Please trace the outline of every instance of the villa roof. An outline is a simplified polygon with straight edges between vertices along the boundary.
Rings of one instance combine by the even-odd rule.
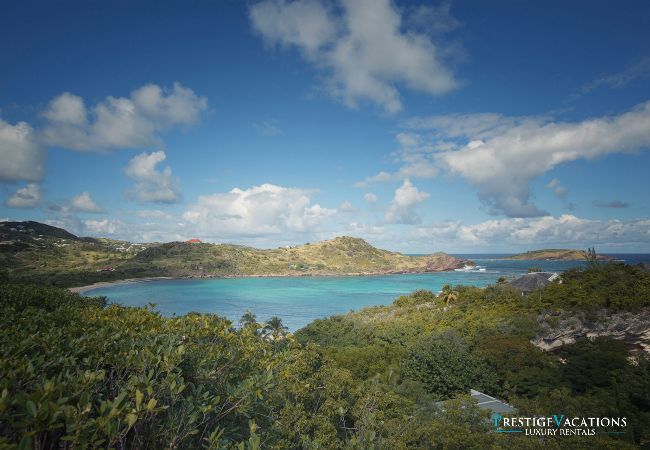
[[[497,414],[511,414],[517,411],[514,407],[504,402],[493,397],[470,388],[470,395],[472,399],[476,401],[479,408],[490,411],[492,415]],[[444,409],[444,405],[446,401],[439,401],[435,403],[439,407]]]
[[[516,412],[516,409],[508,404],[488,395],[472,389],[470,392],[472,398],[476,400],[478,405],[482,409],[486,409],[491,411],[492,413],[507,414]]]
[[[558,273],[546,272],[537,272],[535,273],[530,273],[512,281],[510,285],[523,292],[528,293],[545,286],[549,284],[558,277]]]

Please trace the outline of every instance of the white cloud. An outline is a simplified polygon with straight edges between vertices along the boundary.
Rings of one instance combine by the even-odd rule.
[[[277,121],[273,120],[269,120],[254,124],[254,128],[255,128],[263,135],[269,137],[273,137],[282,134],[282,129],[278,126]]]
[[[32,208],[38,205],[41,199],[40,186],[30,182],[26,187],[19,189],[10,196],[5,203],[6,206],[13,208]]]
[[[420,32],[432,34],[443,34],[452,31],[461,26],[461,23],[451,15],[451,2],[444,2],[437,5],[418,5],[410,8],[406,18],[407,22]]]
[[[387,223],[402,224],[415,224],[420,222],[421,220],[414,207],[428,198],[429,194],[419,190],[413,185],[409,179],[406,179],[400,187],[395,191],[395,195],[385,215],[385,219]]]
[[[472,225],[466,225],[459,222],[447,222],[431,224],[415,228],[410,235],[413,246],[417,242],[443,246],[447,248],[462,248],[475,250],[485,248],[505,249],[510,248],[524,248],[528,249],[548,247],[573,248],[584,248],[594,245],[609,247],[627,247],[631,249],[640,244],[646,245],[650,237],[650,219],[616,220],[595,220],[580,218],[570,214],[565,214],[557,217],[549,216],[534,218],[511,218],[487,221]]]
[[[297,46],[304,58],[326,73],[326,88],[331,95],[341,100],[349,107],[356,107],[360,101],[369,101],[379,105],[388,113],[394,113],[403,109],[397,84],[432,95],[443,94],[457,87],[458,83],[442,61],[442,54],[446,51],[433,43],[430,37],[414,28],[404,29],[414,23],[404,23],[399,12],[389,0],[342,0],[334,5],[326,4],[320,0],[265,0],[250,7],[250,16],[254,29],[261,34],[267,43],[286,47]],[[450,14],[441,14],[442,10],[422,10],[419,16],[425,16],[428,11],[430,18],[448,26]]]
[[[124,231],[125,225],[124,223],[118,220],[113,220],[106,219],[102,220],[87,220],[83,221],[84,231],[86,233],[93,236],[111,236],[116,234],[121,231]]]
[[[524,117],[507,117],[496,114],[479,114],[421,117],[413,118],[403,122],[402,126],[412,130],[395,135],[401,148],[392,155],[401,167],[393,172],[381,172],[357,183],[357,187],[364,187],[371,183],[410,178],[432,178],[440,168],[461,176],[478,188],[480,199],[490,206],[492,213],[515,217],[534,217],[548,214],[531,202],[530,182],[535,178],[564,163],[580,159],[593,159],[614,153],[631,153],[650,148],[650,100],[620,115],[589,119],[578,122],[558,122],[547,116]],[[565,186],[553,186],[554,194],[565,200],[567,193]]]
[[[476,141],[474,136],[465,136],[470,143],[459,149],[436,154],[437,160],[451,172],[460,175],[468,180],[479,189],[479,196],[497,212],[513,217],[526,217],[544,215],[530,200],[529,184],[531,180],[560,164],[582,158],[593,159],[612,153],[632,152],[647,148],[650,144],[650,102],[646,102],[626,113],[612,117],[604,117],[575,122],[524,121],[510,128],[503,129],[486,136],[484,140]]]
[[[366,193],[364,196],[364,200],[369,203],[376,203],[378,199],[376,195],[372,193]]]
[[[207,108],[207,98],[197,96],[192,90],[176,83],[171,90],[165,91],[155,84],[145,85],[132,92],[129,98],[108,97],[91,108],[87,108],[82,98],[70,93],[64,93],[52,100],[42,115],[48,121],[41,133],[43,142],[49,145],[81,151],[103,151],[127,148],[141,148],[159,144],[158,134],[176,126],[190,125],[198,121],[201,115]]]
[[[171,218],[161,218],[158,220],[144,223],[140,222],[133,222],[116,219],[92,220],[85,220],[78,225],[78,233],[85,236],[106,237],[134,242],[160,242],[183,241],[193,236],[191,232],[186,231],[185,224],[171,220]]]
[[[407,163],[397,171],[393,173],[382,171],[372,176],[367,177],[355,184],[356,187],[363,188],[367,187],[372,184],[397,180],[402,180],[410,178],[434,178],[438,173],[438,168],[424,156],[413,154],[408,157],[405,156],[402,160]]]
[[[79,195],[74,197],[71,202],[72,207],[76,210],[81,212],[96,213],[100,213],[104,210],[96,204],[92,198],[89,192],[84,192]]]
[[[556,197],[562,200],[566,200],[567,194],[568,196],[568,191],[566,187],[562,186],[560,182],[557,178],[553,178],[546,186],[547,188],[552,190]]]
[[[173,216],[170,214],[160,210],[141,210],[137,212],[138,217],[146,219],[155,220],[171,220]]]
[[[8,182],[23,181],[40,181],[44,173],[44,166],[45,154],[44,150],[37,140],[33,130],[26,122],[19,122],[14,126],[0,119],[0,181]]]
[[[218,239],[236,236],[246,237],[276,235],[286,233],[308,233],[318,231],[326,219],[336,214],[336,210],[325,208],[317,204],[311,205],[311,195],[315,192],[309,190],[283,187],[270,184],[265,184],[244,190],[236,188],[229,192],[200,196],[197,203],[189,207],[182,217],[198,236]]]
[[[601,87],[606,87],[614,89],[619,89],[636,80],[650,77],[650,58],[647,57],[628,67],[624,70],[620,72],[601,76],[581,87],[571,98],[575,99],[592,91]]]
[[[339,209],[340,212],[354,212],[358,210],[353,206],[352,202],[345,200],[347,201],[342,202],[338,209]]]
[[[136,181],[135,191],[132,194],[137,201],[144,202],[173,203],[179,201],[181,197],[177,179],[173,177],[171,167],[167,166],[162,170],[156,170],[157,165],[166,159],[165,151],[158,151],[150,153],[142,153],[132,158],[124,171],[126,175],[132,178]]]

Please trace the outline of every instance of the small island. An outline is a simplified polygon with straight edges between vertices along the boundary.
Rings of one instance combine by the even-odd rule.
[[[502,259],[509,260],[545,260],[568,261],[584,260],[588,259],[588,251],[572,249],[541,249],[539,250],[534,250],[506,257]],[[611,260],[611,257],[603,255],[596,255],[597,260]]]

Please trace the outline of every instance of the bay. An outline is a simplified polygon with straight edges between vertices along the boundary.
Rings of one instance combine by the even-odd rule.
[[[258,321],[262,322],[273,316],[279,316],[292,332],[316,319],[360,309],[367,306],[384,305],[390,304],[396,297],[421,289],[439,292],[445,284],[460,285],[485,286],[495,283],[499,277],[513,278],[526,273],[529,267],[538,267],[545,271],[560,272],[585,263],[580,261],[513,261],[500,259],[505,255],[463,254],[457,256],[474,261],[478,267],[466,270],[434,273],[366,276],[295,277],[184,279],[153,281],[109,286],[86,291],[85,296],[105,296],[112,302],[128,306],[142,306],[155,302],[157,311],[166,316],[181,315],[192,311],[219,314],[236,323],[248,308],[257,316]],[[633,264],[643,261],[650,261],[650,255],[644,254],[612,255],[618,260]]]

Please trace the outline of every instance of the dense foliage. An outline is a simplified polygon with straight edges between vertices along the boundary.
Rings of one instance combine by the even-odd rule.
[[[247,312],[238,329],[219,316],[192,313],[181,317],[163,318],[151,308],[129,308],[106,304],[103,298],[88,299],[56,288],[4,284],[0,288],[0,447],[15,448],[360,448],[477,448],[632,448],[650,441],[650,378],[648,358],[641,353],[631,354],[623,343],[609,338],[581,340],[552,354],[538,349],[529,340],[540,332],[540,318],[608,307],[634,311],[648,307],[648,275],[634,268],[608,263],[566,273],[563,282],[526,297],[502,284],[484,289],[456,286],[454,300],[448,303],[426,290],[398,298],[393,306],[373,308],[314,322],[291,337],[278,319],[257,325],[254,314]],[[481,409],[467,396],[471,387],[502,398],[516,406],[522,415],[567,414],[628,417],[628,432],[623,436],[539,438],[490,433],[489,413]],[[609,285],[627,286],[619,291],[607,291]]]

